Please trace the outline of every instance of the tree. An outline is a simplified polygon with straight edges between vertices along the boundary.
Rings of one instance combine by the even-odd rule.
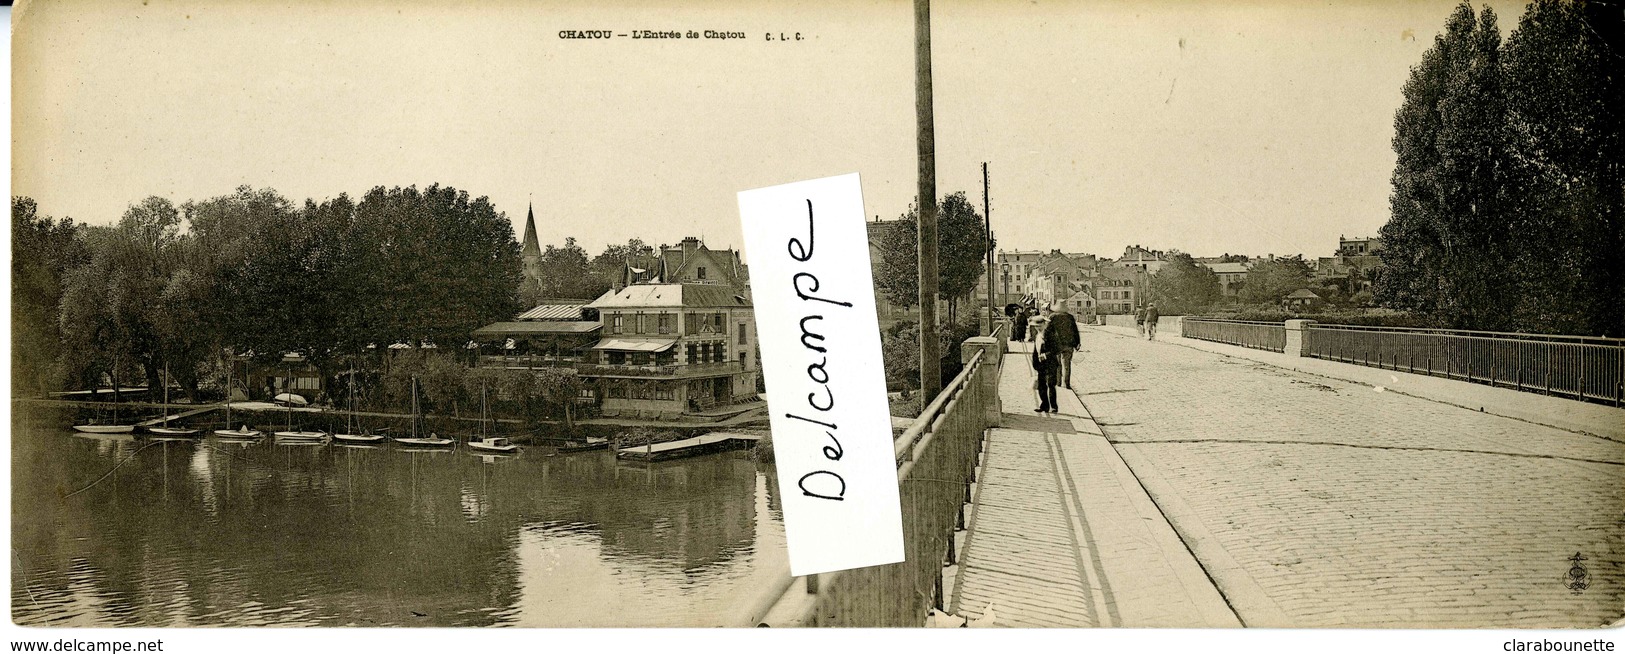
[[[1619,4],[1585,1],[1539,0],[1532,2],[1504,47],[1505,83],[1512,167],[1516,173],[1519,217],[1507,239],[1520,245],[1511,264],[1519,287],[1510,311],[1517,329],[1565,333],[1618,335],[1625,326],[1625,202],[1621,124],[1625,122],[1625,87],[1618,79],[1620,44],[1625,37],[1625,11]]]
[[[548,245],[542,254],[540,262],[542,297],[561,298],[594,299],[609,287],[601,285],[592,273],[589,256],[573,237],[567,238],[563,246]]]
[[[602,289],[595,294],[583,297],[596,298],[619,283],[625,265],[630,261],[640,258],[656,256],[655,249],[640,239],[632,238],[624,245],[608,245],[603,252],[593,258],[590,264],[592,275],[598,287]]]
[[[60,315],[66,274],[88,262],[89,254],[80,226],[66,218],[58,220],[38,215],[35,200],[21,196],[12,198],[12,376],[14,387],[21,391],[44,392],[61,387],[64,373],[60,361],[62,337]]]
[[[1404,103],[1396,114],[1393,144],[1397,156],[1389,222],[1382,228],[1384,273],[1375,289],[1379,298],[1390,306],[1429,315],[1451,326],[1498,330],[1509,320],[1503,304],[1514,293],[1507,263],[1510,246],[1504,237],[1513,221],[1507,161],[1506,108],[1499,54],[1500,36],[1493,11],[1487,8],[1476,18],[1466,2],[1459,5],[1404,87]]]
[[[1197,313],[1218,302],[1221,296],[1217,275],[1208,268],[1197,264],[1190,255],[1176,251],[1169,254],[1167,263],[1152,276],[1150,282],[1150,294],[1152,301],[1156,303],[1160,312],[1170,315],[1179,315]]]
[[[1283,257],[1267,260],[1259,261],[1248,271],[1246,285],[1240,290],[1240,299],[1246,303],[1269,304],[1278,303],[1293,291],[1309,286],[1312,272],[1308,264],[1301,256],[1296,255],[1292,257]]]
[[[985,221],[963,192],[958,192],[944,198],[939,205],[938,224],[939,248],[939,297],[949,302],[948,318],[951,323],[957,319],[957,302],[974,291],[978,281],[985,271],[985,258],[990,244],[987,239]],[[917,306],[919,302],[917,208],[912,208],[884,231],[878,247],[881,260],[876,281],[877,291],[885,296],[888,301],[900,306]]]

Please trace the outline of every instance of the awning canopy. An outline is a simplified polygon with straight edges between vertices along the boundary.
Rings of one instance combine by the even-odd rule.
[[[511,321],[494,323],[475,330],[472,334],[477,337],[490,337],[556,334],[588,334],[601,328],[600,323],[588,321]]]
[[[663,352],[672,348],[676,343],[676,339],[641,340],[621,339],[604,339],[590,349],[635,352],[647,352],[654,353]]]

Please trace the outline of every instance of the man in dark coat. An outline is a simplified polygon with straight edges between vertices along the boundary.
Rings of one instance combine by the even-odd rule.
[[[1053,340],[1049,338],[1050,334],[1048,328],[1038,334],[1033,349],[1032,362],[1037,375],[1036,389],[1039,395],[1040,405],[1036,410],[1041,413],[1058,413],[1057,385],[1059,368],[1059,353]]]
[[[1065,387],[1071,388],[1072,357],[1080,343],[1080,336],[1074,316],[1064,310],[1064,306],[1057,303],[1046,328],[1046,338],[1053,340],[1055,344],[1062,381]]]
[[[1146,330],[1148,334],[1148,340],[1154,340],[1157,325],[1159,318],[1159,313],[1154,302],[1146,304],[1145,315]]]
[[[1011,340],[1016,341],[1024,341],[1026,333],[1028,328],[1029,314],[1026,307],[1022,306],[1015,314],[1013,329],[1010,335]]]

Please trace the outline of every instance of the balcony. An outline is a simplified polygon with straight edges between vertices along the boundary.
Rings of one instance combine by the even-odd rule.
[[[685,378],[719,376],[743,371],[742,363],[735,361],[728,362],[713,362],[684,365],[580,364],[576,366],[578,373],[586,377],[624,378]]]

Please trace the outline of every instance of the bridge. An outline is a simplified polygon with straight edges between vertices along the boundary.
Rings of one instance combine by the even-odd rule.
[[[1602,339],[1544,339],[1497,335],[1324,327],[1297,321],[1273,324],[1173,319],[1152,342],[1125,323],[1085,327],[1058,418],[1038,415],[1026,345],[991,336],[967,340],[961,353],[968,366],[897,440],[907,562],[780,581],[753,604],[738,623],[767,626],[922,626],[933,609],[976,622],[1013,627],[1596,627],[1620,621],[1625,601],[1625,409],[1619,408],[1622,345]]]

